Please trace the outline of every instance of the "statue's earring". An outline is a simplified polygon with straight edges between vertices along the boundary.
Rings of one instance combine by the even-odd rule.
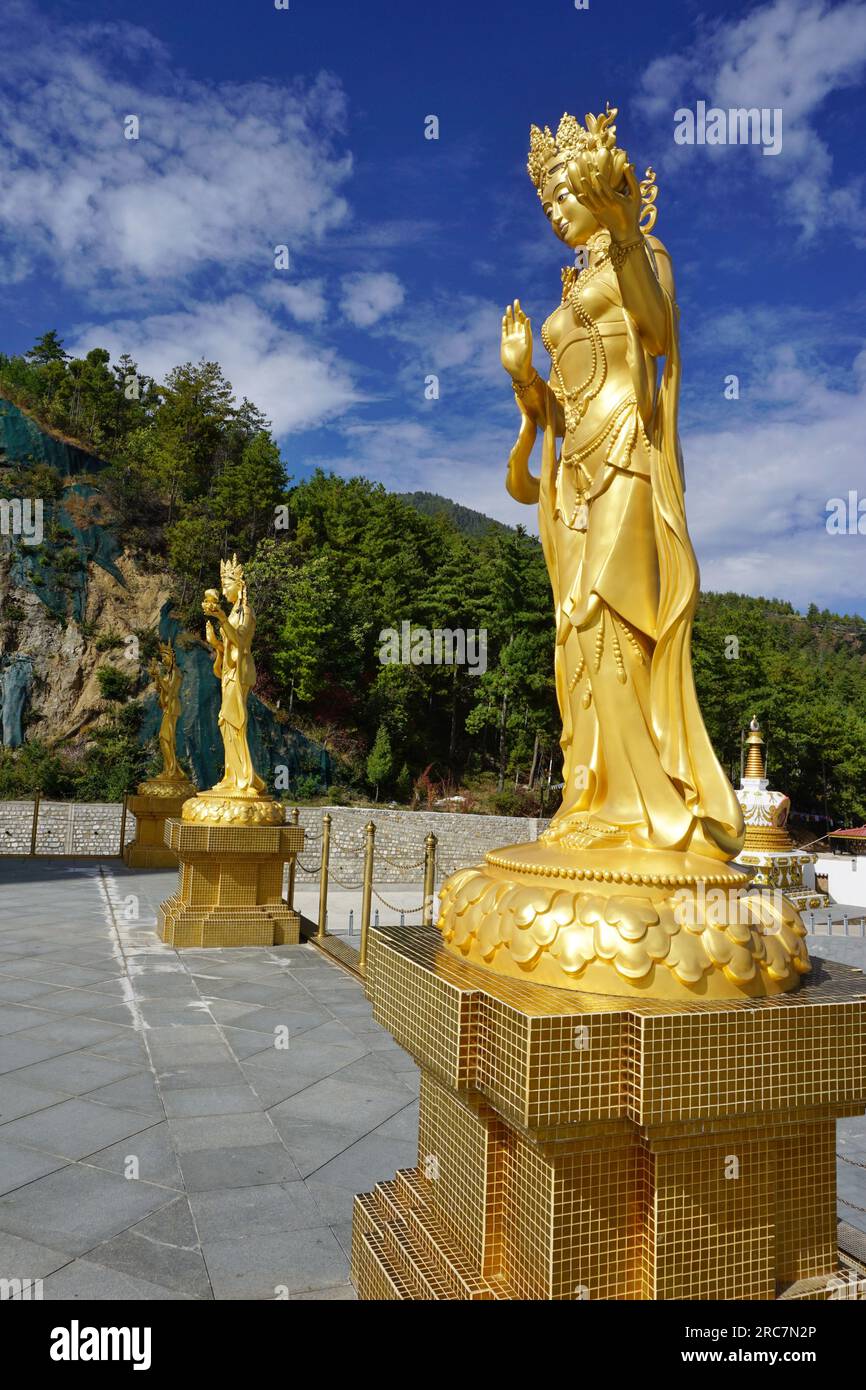
[[[639,223],[640,230],[645,234],[649,234],[655,225],[658,214],[658,209],[655,205],[658,194],[658,188],[656,182],[656,173],[652,167],[648,167],[644,179],[639,185],[642,202],[642,208]]]

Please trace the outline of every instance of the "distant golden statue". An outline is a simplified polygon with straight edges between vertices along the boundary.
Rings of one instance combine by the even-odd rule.
[[[710,993],[764,993],[791,987],[808,964],[796,911],[783,903],[745,908],[747,926],[731,925],[723,907],[715,939],[702,932],[703,916],[688,941],[671,890],[691,899],[709,887],[731,892],[733,905],[749,878],[727,866],[743,846],[744,826],[738,800],[712,749],[697,702],[691,662],[692,623],[699,592],[698,568],[686,525],[683,471],[677,429],[680,364],[677,309],[670,255],[652,231],[657,215],[655,174],[649,169],[642,184],[616,138],[615,109],[580,122],[564,114],[556,133],[532,126],[528,169],[554,234],[576,255],[562,272],[561,300],[540,331],[552,365],[546,382],[533,364],[533,334],[519,300],[508,306],[502,319],[501,360],[512,381],[522,425],[508,464],[506,488],[520,502],[538,504],[539,530],[556,606],[555,676],[564,756],[562,805],[539,842],[489,854],[485,866],[454,874],[443,889],[440,924],[449,943],[506,971],[591,990],[677,993],[685,984]],[[529,461],[539,430],[544,434],[539,478],[530,473]],[[593,894],[565,892],[561,880],[595,884]],[[654,968],[662,960],[676,978]]]
[[[182,674],[177,664],[172,642],[164,643],[159,642],[159,660],[153,658],[149,665],[149,671],[157,687],[159,704],[162,712],[162,718],[158,738],[163,764],[163,768],[160,780],[171,782],[186,780],[180,768],[176,753],[176,728],[180,713],[180,693]]]
[[[159,642],[159,657],[150,661],[148,671],[157,689],[157,696],[162,716],[158,738],[163,767],[157,777],[141,785],[138,789],[139,794],[154,796],[176,797],[184,792],[193,790],[192,785],[178,762],[176,751],[176,731],[181,709],[180,696],[182,673],[177,664],[174,648],[170,641],[165,643]]]
[[[183,820],[283,823],[284,809],[264,791],[265,784],[254,768],[248,742],[248,698],[256,679],[256,671],[251,649],[255,628],[255,616],[248,598],[243,569],[236,556],[221,563],[222,593],[232,607],[227,615],[222,607],[217,590],[207,589],[201,608],[207,618],[206,639],[214,654],[214,674],[221,682],[221,703],[218,723],[224,746],[225,768],[223,777],[213,788],[186,803],[183,809]]]

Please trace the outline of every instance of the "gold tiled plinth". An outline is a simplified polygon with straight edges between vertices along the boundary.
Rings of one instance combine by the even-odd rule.
[[[836,1297],[851,1275],[839,1258],[836,1233],[835,1126],[838,1118],[862,1113],[866,1100],[866,978],[849,967],[818,961],[798,991],[765,998],[684,1002],[594,995],[520,983],[463,962],[444,950],[437,929],[381,929],[371,935],[367,980],[375,1016],[416,1059],[422,1071],[418,1167],[355,1199],[353,1275],[361,1299],[755,1299]]]
[[[131,868],[175,868],[178,863],[177,854],[165,841],[165,828],[166,820],[180,815],[182,805],[195,791],[190,785],[178,789],[176,796],[150,795],[141,792],[128,798],[127,805],[129,812],[136,817],[136,838],[125,846],[123,853],[124,862]]]
[[[299,941],[300,917],[281,895],[285,864],[303,850],[304,832],[300,827],[273,825],[201,825],[173,819],[166,823],[165,840],[180,862],[178,892],[159,907],[159,928],[161,939],[177,947],[220,947],[295,944]]]

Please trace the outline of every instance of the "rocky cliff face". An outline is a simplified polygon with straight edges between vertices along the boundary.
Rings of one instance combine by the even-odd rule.
[[[209,653],[198,634],[184,633],[170,612],[171,581],[164,571],[154,572],[119,542],[98,485],[104,462],[46,431],[8,401],[0,400],[0,742],[12,748],[36,738],[51,746],[83,745],[109,706],[101,695],[97,671],[107,664],[129,675],[144,699],[143,740],[155,738],[160,710],[142,672],[142,635],[149,632],[174,640],[184,679],[177,751],[202,787],[212,785],[222,773],[222,745],[217,728],[220,688],[212,673]],[[327,783],[330,763],[326,751],[288,726],[263,702],[251,697],[251,747],[263,776],[270,780],[284,767],[290,784],[302,775]],[[26,476],[20,470],[46,464],[63,478],[61,495],[43,500],[40,541],[33,543],[14,533],[14,520],[1,499],[13,489],[2,485]]]
[[[7,670],[24,662],[30,670],[23,720],[25,736],[54,744],[67,742],[84,733],[105,709],[96,674],[99,667],[110,663],[136,678],[140,669],[133,634],[155,626],[171,591],[165,577],[140,573],[131,554],[119,553],[109,573],[93,560],[83,556],[76,577],[75,598],[80,597],[81,616],[64,619],[57,610],[65,591],[53,588],[48,578],[36,587],[9,556],[9,547],[0,565],[0,663]],[[99,644],[111,635],[119,638],[123,644],[112,650],[101,650]]]

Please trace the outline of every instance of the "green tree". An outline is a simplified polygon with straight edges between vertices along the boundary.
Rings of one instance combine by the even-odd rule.
[[[172,370],[161,389],[162,405],[155,419],[159,446],[156,455],[161,470],[160,483],[168,504],[168,520],[172,520],[178,502],[202,497],[209,489],[229,455],[228,428],[235,415],[232,388],[223,375],[219,364],[202,360],[198,364],[186,363]]]
[[[382,724],[379,728],[372,748],[368,757],[366,767],[368,780],[375,788],[375,797],[378,802],[380,786],[388,784],[393,774],[394,761],[389,734],[386,726]]]
[[[213,514],[223,528],[226,553],[238,549],[251,554],[259,540],[273,531],[276,508],[284,498],[287,479],[279,450],[268,432],[260,431],[243,443],[240,456],[228,462],[214,482],[211,496]]]
[[[341,630],[340,621],[346,617],[339,571],[330,554],[324,553],[299,566],[287,592],[284,621],[274,660],[275,672],[292,704],[295,698],[306,703],[315,699],[344,657],[345,634]]]
[[[195,601],[200,600],[203,587],[210,587],[209,583],[204,583],[206,577],[216,568],[217,560],[222,554],[222,532],[219,522],[212,518],[207,508],[199,506],[188,510],[186,515],[172,523],[166,530],[169,562],[172,568],[183,580],[180,601],[182,605],[191,592]]]
[[[64,362],[69,358],[56,330],[49,330],[43,334],[25,354],[26,359],[38,367],[53,362]]]

